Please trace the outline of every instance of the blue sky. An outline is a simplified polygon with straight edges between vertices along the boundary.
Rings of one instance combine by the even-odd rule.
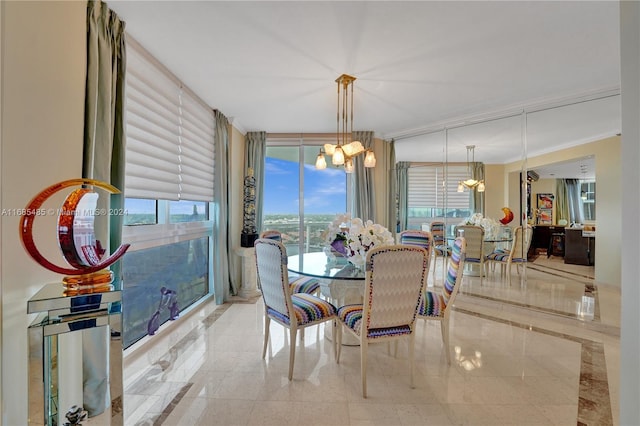
[[[316,170],[313,164],[304,164],[305,210],[306,214],[337,214],[346,212],[346,182],[344,170],[330,167],[324,170]],[[299,210],[298,206],[299,200],[299,180],[298,163],[267,156],[265,160],[265,185],[264,214],[268,215],[277,214],[297,214]],[[154,200],[127,199],[126,208],[130,214],[141,213],[153,213],[155,209]],[[193,202],[184,201],[172,205],[172,212],[188,214],[193,213]],[[202,206],[199,206],[198,211],[202,210]]]
[[[337,214],[346,212],[346,182],[344,170],[329,167],[324,170],[316,170],[314,164],[305,164],[304,169],[305,206],[304,211],[308,214]],[[265,195],[263,210],[265,215],[278,214],[297,214],[299,210],[299,178],[298,163],[271,157],[267,157],[265,161],[265,183],[264,187]]]

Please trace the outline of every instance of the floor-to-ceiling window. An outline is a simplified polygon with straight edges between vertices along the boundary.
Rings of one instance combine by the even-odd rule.
[[[213,291],[211,252],[213,221],[209,214],[213,200],[215,155],[214,148],[214,112],[133,40],[128,45],[125,113],[127,140],[125,178],[125,208],[123,240],[132,246],[122,260],[123,290],[123,343],[126,348],[147,335],[153,335],[164,322],[171,320],[199,301],[211,296]]]
[[[289,254],[304,252],[322,251],[324,245],[323,234],[336,215],[347,212],[348,177],[343,168],[332,166],[329,159],[327,169],[317,171],[315,164],[321,145],[330,141],[320,138],[297,138],[268,138],[265,162],[263,217],[262,230],[277,230],[281,232],[283,242]]]

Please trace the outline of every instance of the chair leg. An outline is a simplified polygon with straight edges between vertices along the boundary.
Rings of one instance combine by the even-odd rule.
[[[342,328],[343,326],[341,322],[337,322],[337,324],[334,329],[335,333],[333,335],[333,339],[336,343],[337,348],[336,357],[336,363],[339,363],[341,353],[342,343],[342,332],[343,332]]]
[[[264,359],[266,355],[266,351],[267,349],[269,336],[270,322],[270,317],[268,317],[265,312],[264,323],[265,326],[264,331],[264,339],[262,357]]]
[[[338,325],[338,321],[339,320],[335,319],[332,322],[332,327],[333,347],[334,359],[337,359],[337,340],[336,336]]]
[[[413,331],[409,336],[409,350],[410,372],[410,384],[411,388],[415,388],[414,380],[415,372],[415,334]]]
[[[366,370],[367,368],[367,354],[368,344],[367,339],[361,338],[360,346],[361,350],[361,366],[362,388],[363,398],[367,398]]]
[[[292,327],[291,329],[290,327],[290,348],[289,371],[288,378],[290,382],[292,380],[295,357],[296,339],[297,329]]]
[[[443,318],[441,321],[441,330],[443,343],[446,356],[447,364],[451,365],[450,355],[449,340],[449,335],[448,318]]]

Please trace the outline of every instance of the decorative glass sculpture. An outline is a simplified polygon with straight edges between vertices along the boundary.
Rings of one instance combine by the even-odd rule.
[[[121,258],[129,248],[129,244],[120,245],[116,251],[106,258],[102,258],[105,252],[99,240],[95,240],[94,227],[94,215],[106,215],[113,212],[103,212],[95,208],[99,195],[93,191],[94,186],[113,194],[120,193],[118,189],[104,182],[91,179],[72,179],[57,183],[46,188],[33,198],[24,210],[20,222],[20,237],[26,251],[37,263],[54,272],[67,275],[63,279],[63,283],[69,294],[107,291],[112,289],[113,273],[106,268]],[[73,191],[67,196],[61,208],[57,210],[58,216],[57,232],[59,246],[63,256],[70,267],[59,266],[46,259],[37,248],[33,238],[33,225],[36,217],[56,213],[56,209],[43,209],[42,206],[46,200],[56,193],[71,186],[83,186]]]

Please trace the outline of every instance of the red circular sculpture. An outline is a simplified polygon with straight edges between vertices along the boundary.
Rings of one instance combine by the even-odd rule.
[[[93,227],[93,213],[86,214],[94,211],[98,196],[93,190],[85,187],[74,191],[66,198],[58,218],[58,238],[61,250],[63,255],[72,268],[67,268],[54,264],[44,257],[36,247],[32,233],[33,226],[36,216],[42,215],[41,207],[46,200],[56,193],[67,187],[81,185],[97,187],[113,194],[121,192],[116,188],[107,183],[91,179],[71,179],[49,186],[33,198],[27,206],[21,218],[19,231],[24,248],[34,260],[47,269],[57,273],[71,275],[88,275],[106,268],[121,258],[129,248],[129,244],[120,245],[117,250],[105,259],[100,259],[105,251],[101,246],[99,241],[95,239]],[[84,280],[78,279],[69,280],[81,284]],[[81,236],[82,244],[77,244],[79,239],[74,237]],[[97,280],[104,281],[104,277]]]

